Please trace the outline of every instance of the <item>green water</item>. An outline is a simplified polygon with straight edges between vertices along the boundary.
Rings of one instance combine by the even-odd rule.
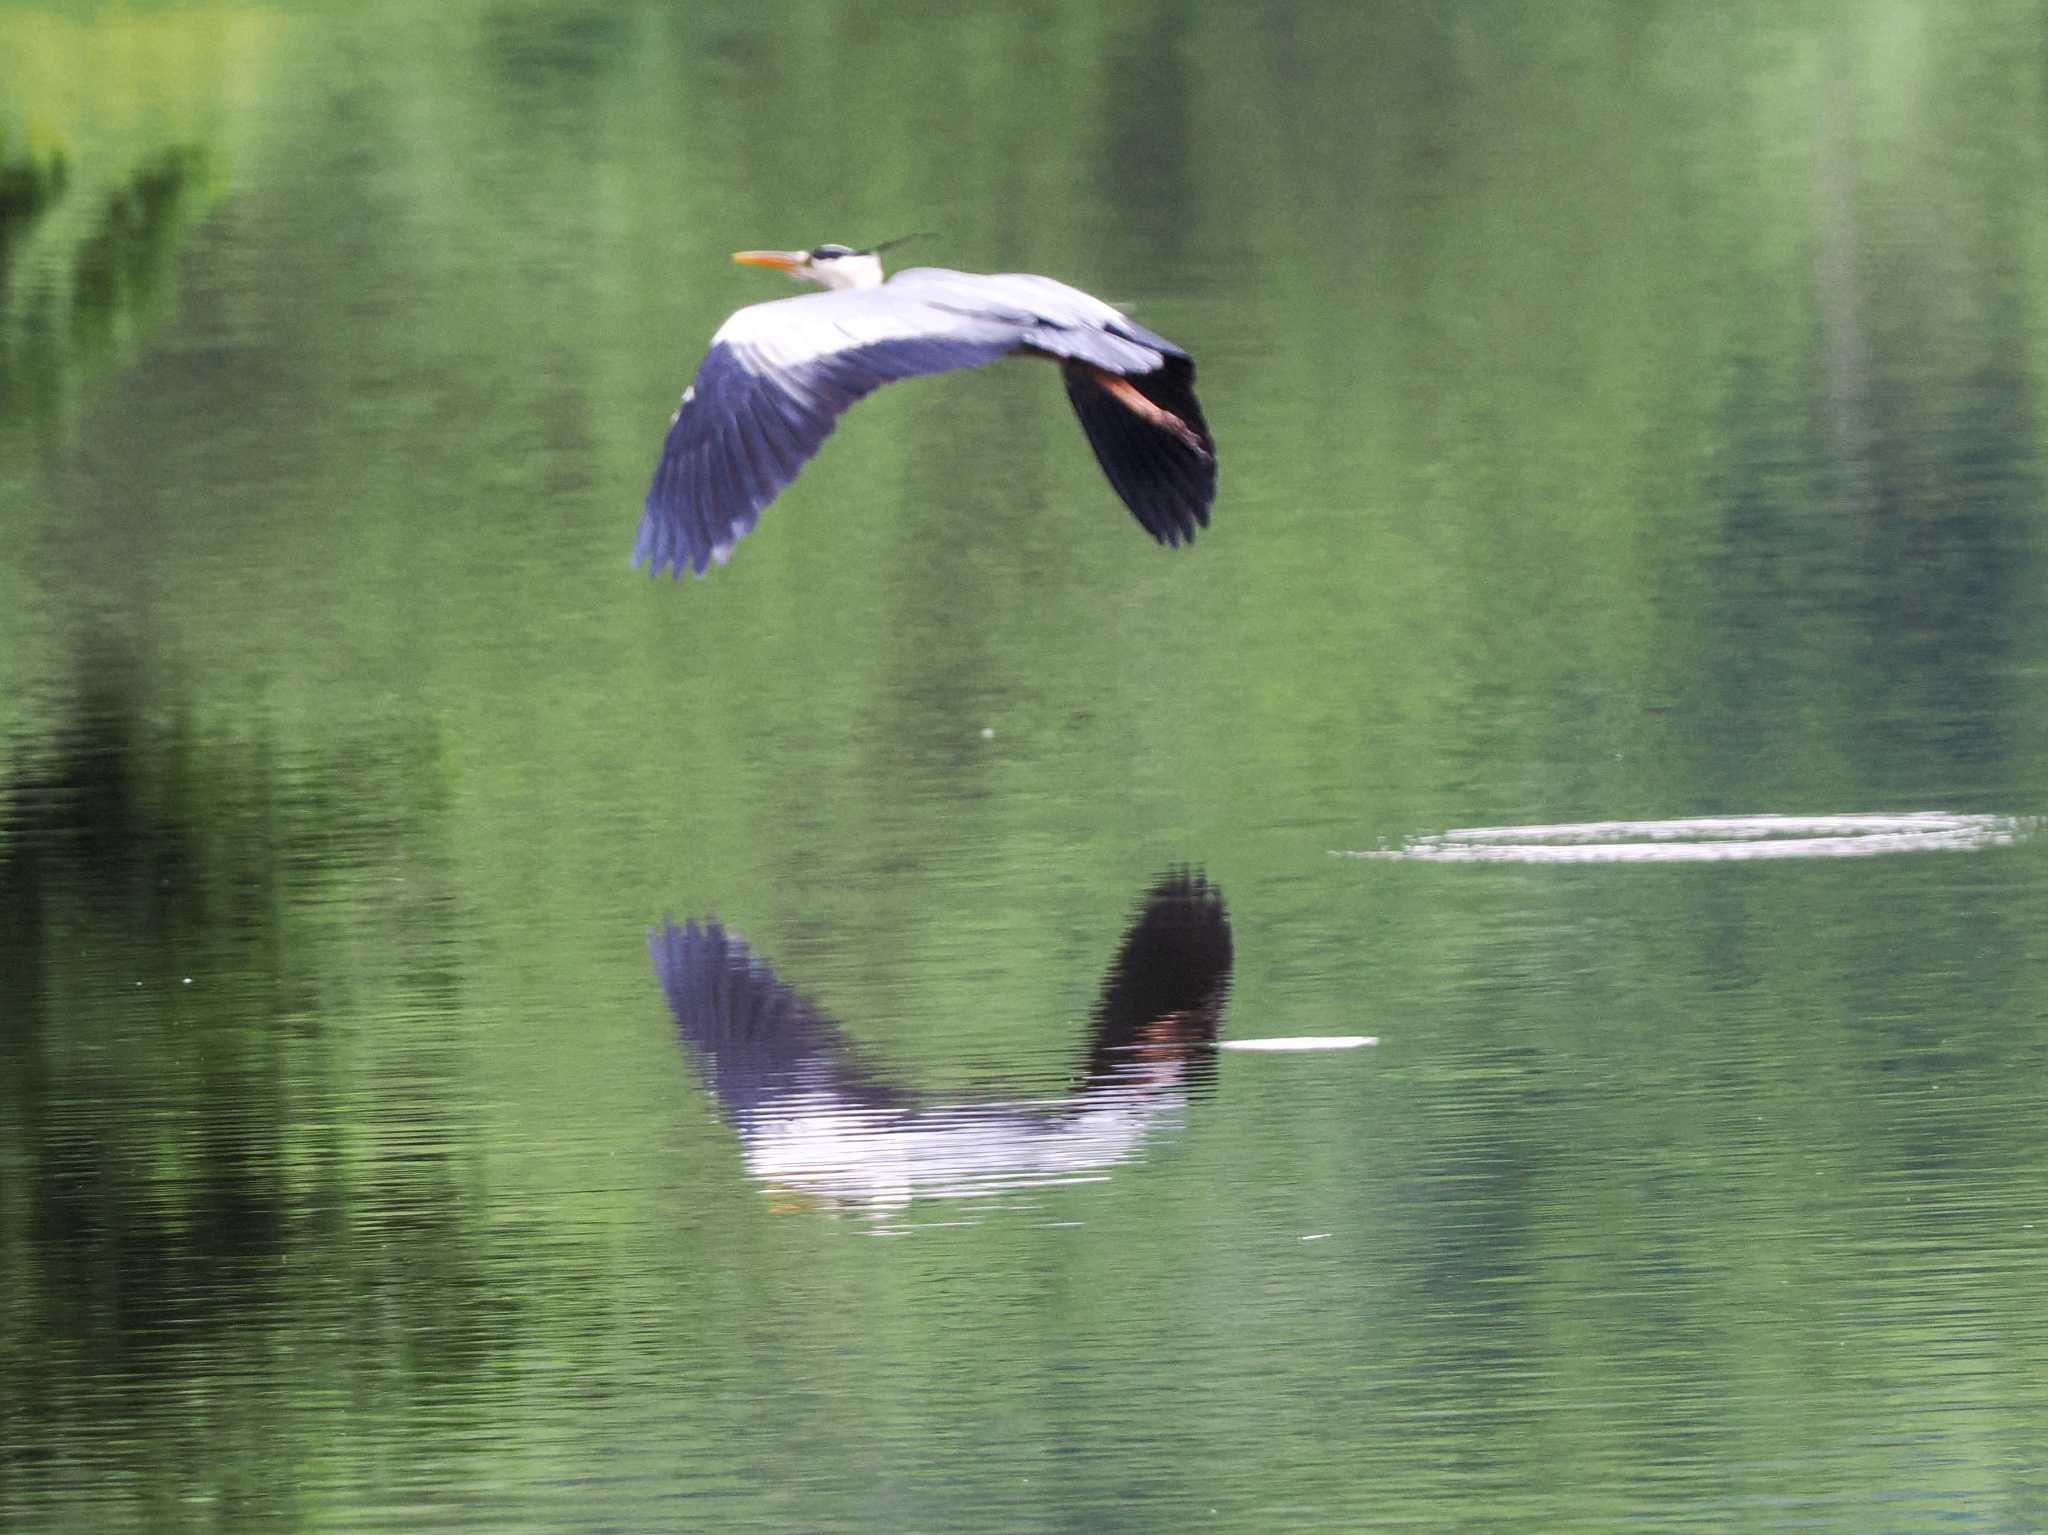
[[[0,350],[0,1527],[9,1531],[1769,1529],[2034,1531],[2048,1525],[2048,852],[2033,834],[1964,853],[1553,867],[1332,859],[1462,827],[1768,813],[2040,815],[2047,805],[2048,6],[2033,0],[884,6],[880,5],[1,6]],[[1193,353],[1222,471],[1213,525],[1190,549],[1156,548],[1104,485],[1050,370],[1021,364],[895,386],[860,405],[724,568],[676,585],[626,568],[653,454],[706,339],[732,308],[793,290],[728,253],[915,231],[918,263],[1049,273],[1118,303]],[[722,920],[765,978],[925,1115],[839,1182],[794,1177],[708,1074],[649,959],[649,927]],[[1161,1068],[1096,1115],[1072,1089],[1150,892],[1195,869],[1228,911],[1223,1040],[1367,1034],[1375,1047]],[[1092,1138],[1063,1176],[1023,1177],[993,1099]],[[906,1195],[905,1156],[988,1160]]]

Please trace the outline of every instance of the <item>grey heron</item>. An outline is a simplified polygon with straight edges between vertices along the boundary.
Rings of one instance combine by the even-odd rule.
[[[776,268],[827,291],[742,307],[720,327],[671,421],[646,499],[632,564],[702,575],[711,563],[725,564],[735,543],[818,450],[843,410],[888,381],[978,366],[1015,354],[1058,362],[1070,401],[1108,481],[1148,533],[1163,544],[1177,545],[1207,525],[1216,482],[1215,448],[1193,390],[1194,364],[1186,352],[1092,295],[1044,276],[911,268],[885,281],[879,246],[861,249],[826,243],[808,251],[738,251],[734,262]]]
[[[834,1207],[886,1213],[920,1197],[963,1198],[1094,1177],[1135,1155],[1154,1126],[1174,1121],[1194,1093],[1208,1089],[1216,1072],[1214,1049],[1233,971],[1232,933],[1221,895],[1198,870],[1178,870],[1158,880],[1130,924],[1092,1012],[1086,1054],[1064,1091],[1049,1095],[1016,1090],[934,1102],[884,1074],[837,1022],[783,982],[746,942],[715,919],[667,922],[647,933],[650,960],[679,1032],[708,1087],[739,1136],[747,1169],[762,1184]]]

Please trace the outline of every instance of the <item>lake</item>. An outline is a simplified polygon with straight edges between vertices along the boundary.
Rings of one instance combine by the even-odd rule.
[[[1549,3],[589,4],[0,4],[0,1513],[7,1531],[1680,1529],[2024,1532],[2048,1527],[2048,836],[2048,7],[2039,0]],[[1116,304],[1192,353],[1220,472],[1212,525],[1186,548],[1156,546],[1105,484],[1051,369],[1023,362],[896,385],[861,403],[721,568],[673,582],[627,564],[661,437],[710,335],[735,308],[796,291],[730,253],[917,233],[891,262],[1051,274]]]

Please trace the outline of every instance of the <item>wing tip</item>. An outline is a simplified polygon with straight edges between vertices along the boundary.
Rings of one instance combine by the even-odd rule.
[[[701,580],[705,573],[705,562],[695,561],[685,552],[661,553],[650,559],[645,551],[636,550],[629,562],[629,569],[637,570],[645,563],[650,581],[659,579],[666,569],[672,581],[678,581],[687,568],[696,580]]]
[[[1179,508],[1168,509],[1155,525],[1147,525],[1147,529],[1161,546],[1177,548],[1184,544],[1191,545],[1196,541],[1198,531],[1208,530],[1209,524],[1208,507],[1200,506],[1185,511]]]

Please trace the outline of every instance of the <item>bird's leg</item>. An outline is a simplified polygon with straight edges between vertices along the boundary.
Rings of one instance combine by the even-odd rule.
[[[1089,368],[1096,380],[1105,391],[1148,423],[1174,434],[1201,460],[1209,460],[1212,455],[1199,436],[1182,418],[1146,397],[1129,378],[1100,368]]]

